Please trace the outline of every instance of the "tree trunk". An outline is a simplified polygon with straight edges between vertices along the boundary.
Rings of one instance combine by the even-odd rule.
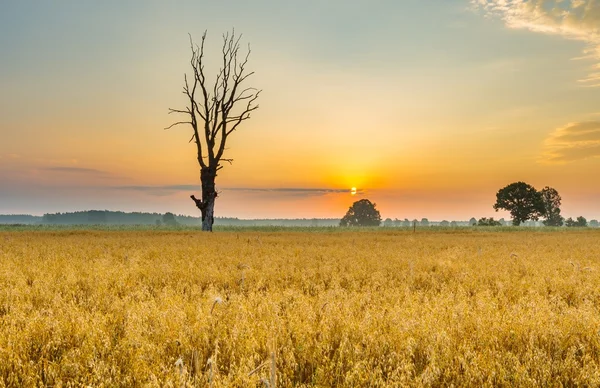
[[[202,209],[202,231],[212,231],[212,227],[214,222],[214,205],[217,195],[215,189],[216,167],[208,166],[210,167],[203,167],[201,170],[202,196],[203,209]]]

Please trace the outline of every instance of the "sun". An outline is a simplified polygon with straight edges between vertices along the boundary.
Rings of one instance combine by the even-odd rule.
[[[352,187],[350,191],[351,193],[351,195],[356,195],[357,191],[356,187]]]

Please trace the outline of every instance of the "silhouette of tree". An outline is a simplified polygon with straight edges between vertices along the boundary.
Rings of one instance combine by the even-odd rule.
[[[228,138],[239,126],[244,121],[249,119],[252,111],[258,109],[256,102],[261,90],[241,85],[254,73],[248,72],[246,68],[251,51],[249,47],[245,56],[240,55],[240,37],[234,31],[223,36],[221,67],[213,84],[206,80],[204,50],[206,31],[202,36],[200,47],[194,44],[190,35],[190,42],[192,54],[190,62],[193,73],[193,81],[189,82],[185,74],[183,92],[189,101],[189,105],[183,110],[169,109],[169,113],[184,114],[188,119],[176,122],[167,128],[183,124],[191,126],[193,131],[190,141],[195,143],[197,152],[202,190],[202,198],[198,199],[193,195],[189,196],[202,213],[202,230],[211,232],[214,221],[214,206],[217,195],[215,181],[218,171],[223,168],[222,163],[234,161],[224,157]]]
[[[533,186],[523,182],[515,182],[499,190],[496,195],[497,200],[493,207],[497,211],[501,209],[509,211],[513,219],[513,225],[518,226],[523,222],[529,220],[538,220],[544,213],[545,209],[542,194],[536,190]]]
[[[587,227],[587,220],[582,216],[581,216],[574,220],[570,217],[565,221],[565,225],[568,227]]]
[[[390,227],[394,226],[394,223],[392,219],[390,218],[386,218],[383,224],[384,227]]]
[[[340,226],[379,226],[381,222],[381,217],[379,211],[375,208],[376,204],[371,202],[367,199],[362,199],[354,203],[340,222]]]
[[[477,225],[477,219],[473,217],[469,220],[469,226],[473,226]]]
[[[422,218],[422,220],[420,222],[420,226],[427,227],[429,227],[430,226],[429,221],[427,218]]]
[[[544,211],[543,215],[546,219],[542,222],[546,226],[562,226],[564,222],[564,218],[560,214],[561,197],[556,190],[550,187],[546,187],[540,191],[542,198],[544,206]]]

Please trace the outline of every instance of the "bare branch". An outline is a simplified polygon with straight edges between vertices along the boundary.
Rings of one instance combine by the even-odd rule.
[[[253,102],[257,100],[259,96],[261,91],[259,89],[254,95],[248,102],[245,111],[240,115],[239,115],[237,120],[235,123],[226,133],[227,136],[237,129],[237,128],[241,122],[249,118],[250,118],[250,113],[255,110],[259,108],[259,105],[256,105],[252,106]]]
[[[170,108],[168,114],[177,113],[190,114],[190,110],[188,109],[184,111],[182,110],[178,110]]]
[[[183,124],[191,124],[191,122],[185,121],[182,121],[174,123],[169,126],[163,129],[166,130],[167,130],[175,126]]]

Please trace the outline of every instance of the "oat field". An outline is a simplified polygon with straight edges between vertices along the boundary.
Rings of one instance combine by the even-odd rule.
[[[192,231],[0,231],[0,387],[71,386],[271,387],[502,386],[600,386],[600,232],[595,230],[494,232],[468,228],[444,231],[320,231],[225,231],[209,234]]]

